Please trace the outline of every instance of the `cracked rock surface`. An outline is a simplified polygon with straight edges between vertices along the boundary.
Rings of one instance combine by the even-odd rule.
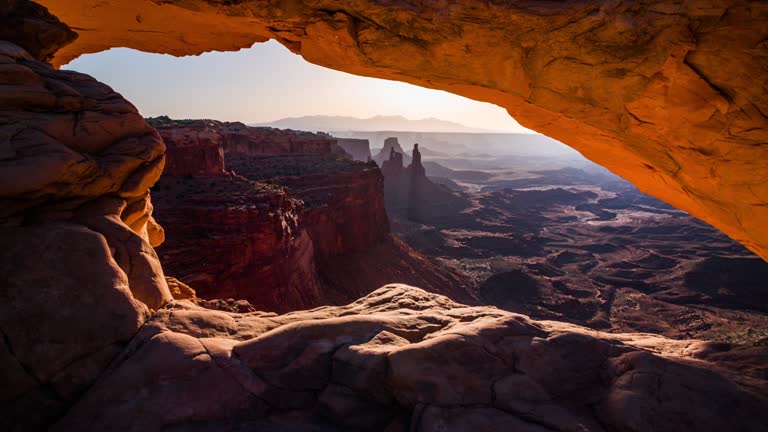
[[[187,301],[173,301],[157,312],[142,328],[110,368],[56,426],[54,430],[111,430],[134,431],[186,430],[265,430],[316,431],[332,430],[410,431],[620,431],[677,430],[682,424],[695,431],[761,431],[768,419],[768,383],[765,376],[765,351],[704,342],[672,340],[649,334],[608,334],[565,323],[540,321],[489,307],[470,307],[408,285],[388,285],[349,305],[320,308],[281,315],[259,312],[240,314],[203,309]]]

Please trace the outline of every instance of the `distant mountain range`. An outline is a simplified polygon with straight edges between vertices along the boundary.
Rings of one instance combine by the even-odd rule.
[[[429,118],[413,120],[400,116],[376,116],[369,118],[359,118],[348,116],[336,116],[315,115],[282,119],[268,123],[254,124],[250,126],[265,126],[286,129],[333,132],[344,131],[388,131],[421,132],[466,133],[492,133],[497,131],[467,127],[461,124],[435,118]]]

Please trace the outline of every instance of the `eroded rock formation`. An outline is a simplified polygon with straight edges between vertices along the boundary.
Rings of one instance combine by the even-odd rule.
[[[486,307],[466,307],[444,297],[403,285],[388,285],[347,306],[322,308],[279,316],[261,313],[240,314],[206,310],[185,301],[175,301],[153,316],[99,381],[52,430],[215,430],[422,431],[552,431],[677,430],[682,424],[696,431],[759,431],[765,426],[768,388],[761,357],[766,348],[747,350],[727,344],[672,340],[645,334],[612,335],[557,322],[535,322],[524,316]]]
[[[23,2],[4,2],[0,14],[18,5],[22,11],[34,11],[34,15],[10,18],[0,15],[0,23],[15,22],[19,27],[2,27],[1,36],[13,41],[0,41],[0,245],[0,359],[3,388],[0,397],[0,430],[39,430],[52,422],[89,388],[152,312],[172,299],[158,259],[150,243],[162,242],[162,229],[154,222],[148,191],[163,169],[165,147],[156,131],[148,125],[132,105],[111,89],[88,76],[74,72],[57,71],[34,58],[14,42],[27,45],[40,60],[49,56],[60,42],[60,25],[37,8],[30,8]]]
[[[229,298],[247,300],[260,310],[284,312],[328,304],[344,304],[385,284],[397,281],[414,284],[470,302],[474,300],[474,285],[463,275],[437,263],[390,237],[383,191],[384,178],[375,164],[349,161],[333,153],[335,138],[322,134],[254,127],[208,120],[175,120],[162,118],[150,120],[158,128],[167,146],[167,170],[152,191],[157,217],[168,232],[165,243],[157,249],[166,271],[188,284],[204,299]]]
[[[220,176],[177,177],[164,175],[152,190],[158,221],[167,229],[166,241],[157,250],[165,270],[192,287],[201,298],[212,299],[222,298],[244,299],[264,310],[282,312],[316,306],[322,299],[316,274],[313,244],[300,220],[303,205],[279,187],[256,183],[228,171]]]
[[[406,166],[411,163],[411,158],[401,146],[397,137],[389,137],[384,139],[384,145],[377,154],[373,156],[373,160],[381,167],[383,168],[385,161],[386,161],[392,158],[393,153],[400,154],[400,156],[395,156],[402,159],[402,164]]]
[[[405,168],[404,159],[408,156],[396,151],[400,146],[396,138],[388,138],[383,151],[388,148],[389,159],[383,161],[381,170],[385,178],[385,197],[387,210],[390,215],[400,220],[421,223],[437,223],[446,216],[453,215],[470,206],[470,202],[457,194],[431,181],[427,178],[425,169],[421,161],[421,154],[418,148],[418,143],[414,145],[410,164]]]
[[[336,138],[338,145],[342,147],[354,160],[368,162],[371,158],[370,145],[369,140],[365,139],[347,138]]]
[[[436,2],[318,1],[283,2],[191,0],[121,4],[115,1],[89,0],[40,0],[62,21],[81,30],[79,40],[59,51],[54,60],[59,65],[83,53],[95,52],[118,46],[177,55],[196,54],[210,50],[233,50],[274,38],[312,63],[356,74],[398,80],[501,105],[522,124],[570,145],[586,156],[634,183],[638,188],[712,224],[766,259],[768,253],[768,132],[766,114],[768,110],[766,60],[768,56],[768,3],[757,1],[730,0],[714,3],[703,0],[679,2],[635,1],[501,2],[445,1]]]
[[[0,96],[0,195],[2,212],[0,224],[0,368],[4,384],[0,401],[0,425],[3,430],[221,430],[310,428],[323,429],[455,430],[546,429],[613,431],[677,429],[681,424],[695,430],[763,430],[766,420],[765,348],[671,340],[647,335],[609,335],[571,325],[542,322],[492,308],[468,307],[417,289],[394,284],[345,307],[328,307],[286,315],[254,312],[243,314],[206,310],[183,300],[174,302],[152,246],[163,242],[162,230],[154,223],[148,190],[162,172],[164,147],[158,135],[125,100],[108,87],[79,73],[56,71],[42,63],[64,39],[47,35],[40,26],[60,24],[38,9],[24,9],[25,1],[3,2],[0,13],[33,10],[31,22],[21,15],[21,30],[2,35],[12,41],[0,43]],[[218,23],[205,13],[230,12],[249,3],[229,2],[217,8],[192,0],[184,5],[201,8],[173,17],[136,14],[135,5],[102,3],[116,16],[150,24],[159,17],[165,26],[183,26],[196,16],[200,38],[179,34],[187,49],[209,43],[226,50],[253,40],[258,21],[245,19],[242,26]],[[110,45],[115,41],[96,30],[103,25],[120,31],[120,23],[99,16],[99,7],[83,17],[96,17],[92,27],[77,27],[93,42]],[[126,31],[123,46],[137,37],[175,46],[165,33]],[[165,1],[141,3],[149,9],[179,10]],[[242,35],[238,40],[209,38],[211,31]],[[312,13],[312,8],[297,8],[293,14]],[[192,295],[172,283],[179,296]],[[321,35],[326,22],[316,22]],[[365,31],[369,23],[352,29]]]

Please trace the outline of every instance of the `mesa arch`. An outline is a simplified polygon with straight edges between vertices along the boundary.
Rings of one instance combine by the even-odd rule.
[[[250,0],[140,0],[129,2],[94,0],[37,0],[80,35],[78,40],[57,52],[52,62],[58,66],[80,55],[116,47],[128,47],[150,52],[188,55],[213,50],[235,50],[274,38],[312,63],[360,75],[391,79],[442,90],[503,106],[521,124],[557,139],[635,184],[638,188],[710,223],[768,260],[768,26],[768,4],[757,1],[653,1],[481,2],[462,0],[400,2],[377,0],[296,0],[283,2]]]

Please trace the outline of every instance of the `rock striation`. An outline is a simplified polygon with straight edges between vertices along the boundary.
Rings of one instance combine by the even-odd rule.
[[[194,289],[198,296],[205,299],[230,298],[247,301],[263,310],[282,312],[315,306],[322,301],[315,268],[313,244],[300,221],[302,203],[288,195],[282,188],[253,182],[228,171],[220,176],[179,177],[163,175],[153,189],[153,194],[158,220],[167,229],[166,242],[157,249],[165,270]]]
[[[339,158],[328,144],[336,140],[324,134],[250,127],[207,120],[180,121],[162,118],[149,120],[157,127],[166,144],[168,165],[175,168],[166,172],[152,190],[157,218],[168,230],[165,243],[157,249],[166,271],[190,286],[204,299],[228,298],[245,300],[261,310],[285,312],[328,304],[343,304],[368,293],[384,284],[399,281],[411,283],[470,302],[474,301],[474,285],[463,275],[427,258],[400,242],[390,238],[389,223],[384,202],[384,178],[376,165]],[[221,164],[211,164],[209,155],[221,155]],[[359,278],[345,274],[352,268],[360,268]],[[276,137],[276,143],[260,137]],[[295,143],[311,143],[306,147]]]
[[[3,386],[0,397],[0,430],[42,430],[64,413],[95,381],[150,315],[172,299],[159,260],[150,243],[162,242],[162,229],[154,222],[148,190],[163,170],[165,146],[156,131],[144,121],[133,106],[110,88],[88,76],[74,72],[58,71],[37,60],[48,57],[59,43],[71,38],[43,9],[23,2],[5,2],[0,8],[0,22],[4,23],[0,35],[12,41],[0,41],[0,244],[0,364]],[[2,15],[17,6],[33,15],[19,17]],[[35,57],[13,42],[26,45]]]
[[[251,127],[239,122],[223,122],[209,119],[181,120],[171,119],[166,116],[147,119],[149,123],[163,133],[179,147],[183,147],[189,142],[198,146],[205,145],[217,145],[222,146],[225,152],[251,156],[257,156],[302,153],[317,153],[326,154],[333,153],[336,140],[329,134],[279,129],[267,127]]]
[[[541,321],[489,307],[469,307],[406,285],[388,285],[346,306],[322,308],[279,316],[259,312],[243,314],[206,310],[185,301],[175,301],[153,315],[105,374],[51,430],[204,430],[433,431],[559,430],[576,431],[676,430],[682,423],[697,431],[761,431],[766,421],[768,385],[764,373],[764,348],[745,349],[735,345],[671,339],[645,334],[607,334],[569,324]]]
[[[163,242],[162,230],[153,220],[149,190],[162,171],[165,148],[157,132],[117,92],[85,75],[55,70],[41,62],[67,38],[47,37],[45,26],[62,27],[39,8],[25,9],[21,0],[0,5],[1,22],[28,22],[18,11],[34,11],[29,23],[14,28],[0,47],[0,92],[0,321],[0,368],[5,386],[0,391],[0,427],[4,430],[390,430],[534,430],[676,430],[681,424],[698,431],[764,429],[768,404],[764,348],[670,339],[644,334],[610,335],[568,324],[532,321],[527,317],[486,307],[470,307],[415,288],[392,284],[346,306],[319,308],[292,314],[222,312],[173,300],[153,247]],[[182,10],[165,1],[140,5],[161,14],[136,14],[135,6],[101,3],[83,18],[96,24],[77,26],[85,36],[72,52],[116,43],[101,27],[119,33],[123,24],[99,15],[105,11],[138,24],[172,26],[178,41],[161,31],[125,31],[122,46],[142,39],[165,44],[165,50],[193,50],[202,46],[229,49],[261,39],[251,31],[280,33],[284,25],[301,32],[302,20],[284,21],[268,30],[242,14],[228,14],[224,26],[214,18],[250,2],[190,2]],[[322,40],[324,35],[378,34],[368,21],[332,29],[322,18],[306,36]],[[658,21],[674,23],[690,14],[708,17],[721,6],[677,14],[661,13]],[[712,30],[744,18],[742,8],[721,19],[699,23]],[[744,124],[728,103],[729,126],[749,138],[763,129],[736,129]],[[732,103],[750,114],[754,93],[736,93]],[[321,12],[347,25],[351,16],[324,7]],[[319,10],[281,3],[300,18]],[[726,29],[738,44],[754,36],[740,34],[740,24]],[[300,51],[302,39],[286,31],[283,41]],[[402,65],[420,56],[403,56],[402,46],[383,44],[380,48],[397,47]],[[184,33],[190,19],[197,19],[197,37]],[[240,35],[234,40],[208,37],[215,31]],[[750,231],[751,216],[743,227],[759,244],[760,230]],[[669,41],[664,37],[648,41],[651,49]],[[735,152],[727,167],[738,166],[741,153]],[[327,58],[343,60],[346,56],[325,51]],[[466,25],[493,26],[468,18]],[[180,297],[191,295],[172,282]],[[63,6],[74,9],[82,3],[67,1]],[[276,13],[271,7],[258,8],[258,13]],[[166,11],[182,11],[169,21]],[[650,48],[640,44],[635,50],[645,54]],[[734,63],[752,64],[736,55]],[[419,22],[406,26],[418,33]],[[725,187],[723,199],[733,197]],[[462,49],[481,49],[473,43]],[[701,57],[687,60],[697,66]],[[689,122],[677,126],[687,132]]]
[[[219,176],[224,174],[224,148],[225,136],[221,133],[221,129],[214,124],[205,122],[191,123],[182,127],[172,127],[164,126],[155,118],[148,121],[162,131],[163,140],[167,147],[167,156],[164,172],[164,176]]]
[[[766,62],[768,5],[760,1],[729,0],[715,3],[702,0],[672,3],[662,1],[489,2],[459,1],[422,3],[366,1],[315,1],[281,2],[197,0],[150,2],[128,6],[116,1],[90,0],[40,0],[52,13],[70,26],[83,29],[77,41],[57,52],[53,62],[59,65],[83,53],[95,52],[118,46],[177,55],[196,54],[211,50],[235,50],[273,38],[310,62],[354,74],[404,81],[500,105],[523,125],[568,144],[592,160],[627,179],[643,191],[712,224],[765,259],[768,253],[768,146],[768,110]]]

